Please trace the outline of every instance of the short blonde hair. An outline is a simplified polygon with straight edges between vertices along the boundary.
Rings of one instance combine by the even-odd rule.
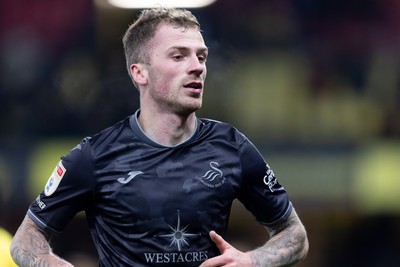
[[[150,56],[148,53],[149,49],[149,42],[154,36],[156,31],[161,24],[166,24],[173,25],[177,27],[192,28],[196,28],[200,30],[200,25],[197,19],[190,11],[183,9],[170,8],[158,7],[160,8],[146,9],[142,11],[136,21],[132,24],[129,27],[126,31],[123,38],[123,43],[127,67],[129,75],[131,76],[130,71],[130,66],[135,63],[148,63]]]

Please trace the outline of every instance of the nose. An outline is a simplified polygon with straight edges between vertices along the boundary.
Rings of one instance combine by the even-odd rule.
[[[196,76],[200,76],[204,71],[205,73],[206,66],[205,62],[200,59],[196,56],[194,56],[190,61],[190,66],[189,64],[188,72],[191,74],[195,74]]]

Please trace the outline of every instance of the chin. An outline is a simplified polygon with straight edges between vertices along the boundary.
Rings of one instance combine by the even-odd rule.
[[[191,109],[192,107],[192,112],[194,112],[198,110],[202,107],[202,104],[200,103],[197,104],[192,106]]]
[[[184,116],[188,116],[193,113],[200,109],[202,105],[201,106],[201,102],[200,104],[194,105],[195,104],[191,105],[181,106],[181,108],[179,108],[176,110],[178,114],[180,114]]]

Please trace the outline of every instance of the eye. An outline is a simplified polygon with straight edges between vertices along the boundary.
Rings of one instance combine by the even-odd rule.
[[[200,55],[199,57],[198,55],[198,58],[199,62],[204,63],[207,61],[207,57],[205,56]]]
[[[181,54],[174,54],[172,57],[173,59],[178,61],[179,60],[183,59],[185,57]]]
[[[206,63],[208,55],[209,54],[205,51],[200,52],[202,53],[198,53],[197,57],[200,63]]]

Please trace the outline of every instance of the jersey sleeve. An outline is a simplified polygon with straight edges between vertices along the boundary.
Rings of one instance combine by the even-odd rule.
[[[238,198],[244,205],[256,218],[258,222],[266,226],[272,227],[278,225],[288,218],[292,210],[292,206],[287,193],[283,186],[280,185],[273,171],[266,162],[263,157],[252,143],[246,139],[242,144],[240,148],[240,153],[242,169],[242,178],[243,176],[242,186]]]
[[[94,182],[93,175],[93,167],[90,144],[88,138],[86,138],[61,159],[50,176],[43,190],[36,199],[30,206],[28,212],[28,216],[42,228],[56,233],[60,233],[77,213],[84,210],[90,205],[93,193]]]

